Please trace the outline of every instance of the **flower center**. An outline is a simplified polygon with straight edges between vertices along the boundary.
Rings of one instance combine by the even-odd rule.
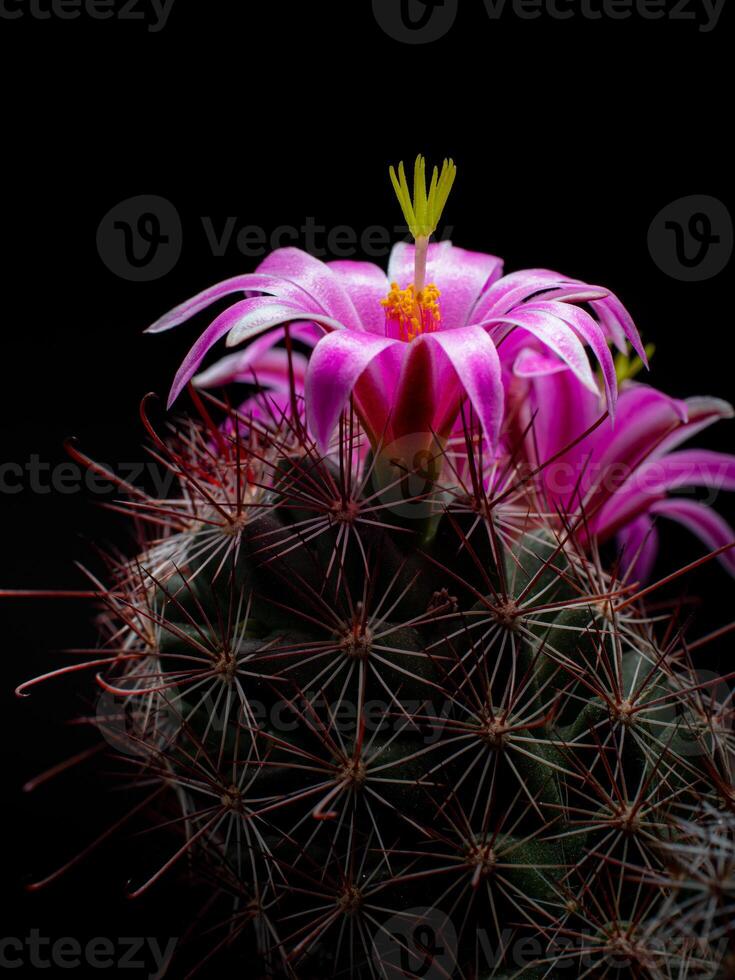
[[[409,342],[421,334],[439,330],[441,322],[441,312],[439,304],[440,290],[433,284],[428,284],[418,293],[413,284],[404,289],[400,288],[397,283],[392,283],[390,292],[381,302],[385,310],[387,336],[395,335],[396,331],[399,339]]]

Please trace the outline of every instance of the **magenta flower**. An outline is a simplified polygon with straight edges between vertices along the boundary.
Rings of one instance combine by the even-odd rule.
[[[168,401],[170,406],[189,381],[204,387],[238,381],[254,383],[267,392],[267,402],[249,400],[245,407],[267,422],[268,412],[280,419],[293,409],[292,386],[305,403],[306,422],[321,451],[327,454],[336,425],[351,399],[374,449],[408,438],[415,452],[462,434],[468,404],[497,460],[522,448],[528,463],[536,469],[549,514],[585,515],[578,534],[601,543],[617,535],[638,579],[650,573],[657,546],[656,518],[666,517],[686,525],[713,550],[731,542],[734,532],[708,505],[670,493],[684,488],[735,489],[735,457],[698,450],[672,451],[710,422],[732,415],[730,405],[707,397],[679,402],[649,387],[627,383],[618,398],[618,379],[611,346],[626,356],[631,346],[646,366],[646,354],[633,321],[617,297],[605,289],[538,268],[503,276],[499,258],[454,247],[448,242],[430,245],[456,173],[451,161],[434,174],[427,190],[424,160],[418,158],[412,196],[402,166],[390,175],[416,245],[398,244],[391,254],[387,272],[367,262],[340,261],[326,264],[293,247],[269,255],[255,273],[231,278],[188,301],[148,328],[152,333],[170,329],[225,297],[237,299],[198,338],[176,374]],[[198,374],[208,350],[224,337],[228,347],[247,345]],[[309,356],[281,345],[286,336],[314,348]],[[735,574],[735,554],[726,551],[721,559]]]
[[[170,405],[195,375],[209,349],[226,335],[228,347],[254,341],[261,355],[283,339],[285,324],[294,336],[317,327],[322,331],[305,371],[305,398],[308,424],[321,450],[326,453],[334,428],[351,397],[373,447],[410,436],[447,440],[466,401],[470,404],[491,448],[498,447],[504,415],[503,365],[539,373],[567,369],[590,394],[598,395],[598,385],[585,346],[601,368],[609,412],[614,416],[617,394],[615,370],[607,340],[626,350],[626,340],[645,358],[636,328],[620,302],[605,290],[542,269],[502,277],[502,262],[497,257],[453,247],[450,242],[428,245],[453,181],[454,166],[446,161],[440,176],[436,170],[427,193],[422,159],[418,160],[414,199],[409,194],[402,166],[392,177],[417,245],[398,244],[392,252],[387,275],[372,263],[342,261],[325,264],[292,247],[271,253],[255,273],[228,280],[187,302],[149,328],[151,332],[170,329],[224,296],[246,294],[216,318],[195,343],[175,377],[169,400]],[[199,383],[237,379],[253,365],[247,350],[205,372]]]
[[[707,396],[678,400],[648,386],[627,381],[621,388],[616,422],[607,419],[583,439],[579,439],[601,418],[601,402],[568,370],[523,377],[523,369],[511,386],[509,397],[513,408],[513,431],[508,433],[508,447],[522,445],[526,460],[533,467],[543,466],[538,477],[550,512],[586,515],[579,534],[603,543],[616,535],[632,575],[639,580],[648,579],[658,550],[657,518],[667,518],[686,526],[712,551],[735,541],[735,531],[705,503],[682,496],[670,496],[671,492],[703,487],[712,493],[735,489],[735,456],[699,449],[675,450],[693,435],[720,419],[734,417],[730,404]],[[735,553],[726,550],[719,559],[735,575]],[[521,436],[525,427],[532,425],[533,436]],[[521,352],[518,362],[522,370],[525,359]]]

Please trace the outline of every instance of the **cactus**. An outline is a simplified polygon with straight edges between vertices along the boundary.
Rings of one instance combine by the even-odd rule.
[[[384,508],[369,476],[373,464],[346,425],[332,456],[323,458],[303,427],[289,419],[269,428],[225,407],[228,425],[212,428],[211,413],[224,404],[209,396],[210,407],[164,442],[145,417],[156,455],[179,480],[179,491],[160,501],[136,494],[125,507],[146,532],[135,560],[116,563],[103,599],[105,635],[94,661],[104,696],[96,723],[131,763],[144,793],[167,793],[179,812],[162,822],[171,842],[165,861],[132,885],[132,895],[144,894],[165,874],[200,872],[229,910],[223,943],[271,976],[390,975],[398,962],[418,971],[422,916],[442,914],[451,922],[453,942],[427,969],[466,977],[491,952],[493,976],[606,976],[616,969],[637,976],[713,976],[731,938],[735,803],[730,706],[698,678],[683,639],[647,614],[634,584],[623,581],[578,545],[571,529],[536,512],[523,474],[513,494],[513,533],[507,533],[507,500],[461,511],[441,496],[441,519],[428,544],[423,543],[425,493]]]
[[[147,400],[141,411],[154,459],[176,482],[161,500],[126,485],[116,509],[128,515],[139,539],[135,557],[111,559],[108,585],[93,580],[92,594],[100,603],[100,650],[72,670],[93,669],[101,694],[95,724],[129,766],[137,812],[159,824],[164,855],[157,867],[137,869],[130,896],[148,893],[164,875],[202,882],[210,895],[208,960],[227,949],[234,961],[263,976],[596,977],[725,977],[732,961],[735,855],[735,744],[726,678],[703,679],[692,653],[707,641],[687,642],[673,605],[664,615],[645,606],[651,592],[593,521],[598,503],[550,500],[545,476],[557,455],[539,465],[533,420],[516,431],[515,380],[508,389],[502,447],[487,447],[484,418],[466,406],[441,438],[433,429],[406,445],[394,419],[393,448],[382,442],[357,388],[332,430],[314,417],[297,375],[309,348],[286,328],[281,349],[289,383],[278,391],[258,390],[238,409],[215,394],[192,391],[195,410],[159,435]],[[589,288],[575,294],[593,303],[604,301]]]

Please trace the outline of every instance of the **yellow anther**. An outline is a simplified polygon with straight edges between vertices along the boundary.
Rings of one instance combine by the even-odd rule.
[[[386,319],[398,325],[400,340],[411,341],[424,332],[431,332],[440,328],[441,314],[439,303],[440,291],[434,284],[428,284],[417,294],[413,284],[402,290],[397,283],[392,283],[388,296],[381,302],[386,311]]]

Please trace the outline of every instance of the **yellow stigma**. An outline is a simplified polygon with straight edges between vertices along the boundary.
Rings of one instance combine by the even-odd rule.
[[[439,305],[440,292],[434,284],[427,284],[421,293],[416,293],[413,284],[402,290],[397,283],[392,283],[388,296],[381,301],[386,311],[386,321],[397,324],[400,339],[409,342],[413,340],[422,333],[438,330],[441,322],[441,313]]]
[[[415,162],[413,199],[410,193],[403,162],[399,163],[398,174],[393,166],[390,167],[390,177],[409,229],[415,239],[428,238],[436,231],[456,176],[456,166],[452,160],[444,160],[441,173],[434,167],[431,183],[427,194],[426,179],[426,162],[424,157],[419,155]]]
[[[416,242],[414,257],[414,283],[403,289],[393,282],[389,296],[381,302],[386,310],[386,329],[397,324],[400,340],[411,341],[424,332],[438,330],[440,326],[439,291],[433,283],[426,284],[429,240],[437,228],[456,176],[456,167],[452,160],[444,160],[441,172],[434,166],[431,182],[427,192],[425,158],[419,154],[414,167],[413,198],[410,192],[403,162],[398,165],[398,172],[391,166],[390,177],[409,229]]]

